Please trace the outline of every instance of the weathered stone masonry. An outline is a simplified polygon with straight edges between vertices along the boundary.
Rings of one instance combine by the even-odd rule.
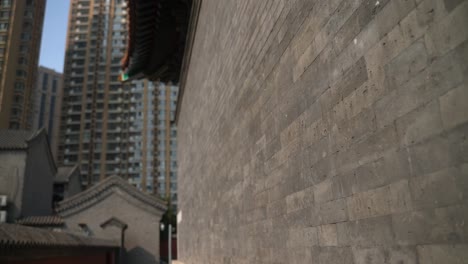
[[[179,257],[185,263],[318,263],[464,263],[468,257],[468,35],[468,0],[290,0],[258,1],[205,0],[202,4],[179,120],[179,200],[183,218],[179,228]]]

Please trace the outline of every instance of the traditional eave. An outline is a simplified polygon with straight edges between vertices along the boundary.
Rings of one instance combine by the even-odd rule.
[[[160,199],[154,196],[142,192],[128,183],[120,177],[116,176],[113,176],[106,179],[86,190],[59,203],[56,209],[58,214],[64,217],[80,212],[102,201],[113,194],[121,195],[120,196],[125,199],[132,199],[131,202],[135,203],[135,201],[140,205],[150,209],[150,212],[157,214],[163,214],[167,208],[166,204]],[[128,195],[122,195],[122,192],[126,194]]]
[[[122,67],[123,73],[121,77],[122,81],[144,78],[166,82],[178,83],[184,55],[186,38],[192,0],[156,0],[152,1],[140,0],[127,0],[128,28],[128,40],[126,53],[122,60]]]

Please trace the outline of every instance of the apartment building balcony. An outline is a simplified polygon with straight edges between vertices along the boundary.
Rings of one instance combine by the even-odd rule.
[[[114,148],[112,149],[108,148],[107,151],[108,154],[117,154],[121,153],[122,150],[119,148]]]
[[[81,110],[79,110],[69,109],[67,112],[67,114],[68,116],[73,118],[74,117],[81,116]]]
[[[110,119],[109,118],[108,123],[115,123],[113,124],[117,123],[121,123],[123,121],[122,118],[118,117],[114,119]]]
[[[112,109],[108,109],[108,112],[111,113],[121,113],[122,111],[123,110],[119,107],[120,108]]]
[[[71,75],[71,77],[79,77],[83,78],[84,77],[84,73],[83,72],[79,73],[81,72],[72,72]]]
[[[79,18],[88,18],[89,14],[89,10],[86,11],[88,12],[84,11],[87,9],[81,9],[81,11],[76,12],[74,15],[74,17]]]
[[[74,149],[68,148],[69,146],[70,145],[66,144],[66,148],[64,153],[67,155],[78,155],[79,151],[77,148],[72,148]]]
[[[70,146],[79,145],[80,143],[79,139],[73,139],[67,138],[65,141],[66,145],[68,146],[68,145]]]
[[[67,125],[79,125],[81,122],[81,120],[77,120],[69,119],[67,121]]]
[[[73,130],[69,128],[67,128],[66,133],[66,134],[71,135],[76,135],[80,134],[80,130],[78,128],[77,130],[73,129]]]
[[[71,100],[67,102],[67,105],[70,106],[80,106],[82,104],[81,99],[79,100]]]

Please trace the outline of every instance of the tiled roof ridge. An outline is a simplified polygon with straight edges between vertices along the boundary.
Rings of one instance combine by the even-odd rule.
[[[67,215],[83,209],[105,198],[111,194],[116,187],[121,189],[134,198],[148,205],[160,210],[165,211],[167,207],[164,202],[160,199],[141,192],[118,176],[111,176],[88,189],[65,200],[59,203],[55,211],[61,215]]]
[[[38,136],[38,131],[16,130],[5,129],[0,131],[0,149],[5,150],[23,150],[29,148],[29,142]]]
[[[47,146],[46,152],[47,152],[48,158],[51,165],[55,170],[57,169],[56,165],[52,157],[53,157],[50,146],[50,143],[47,136],[47,132],[45,128],[43,128],[36,130],[20,130],[4,129],[0,129],[0,150],[7,151],[27,150],[30,146],[30,143],[35,140],[44,135]]]
[[[22,218],[17,220],[16,223],[21,225],[30,226],[56,226],[63,225],[65,224],[64,220],[61,216],[57,215],[50,215],[48,216],[31,216]]]
[[[43,229],[30,227],[14,224],[0,224],[0,248],[5,247],[40,247],[47,246],[56,247],[60,246],[69,247],[118,247],[118,243],[115,241],[107,240],[96,238],[91,238],[63,232],[56,232]]]

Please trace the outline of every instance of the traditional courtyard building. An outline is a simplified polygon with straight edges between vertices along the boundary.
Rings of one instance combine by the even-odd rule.
[[[11,130],[0,130],[0,195],[6,195],[7,203],[7,222],[14,222],[20,218],[31,216],[46,216],[52,214],[52,190],[54,180],[57,170],[50,147],[46,130],[42,129],[37,131]]]
[[[151,195],[143,193],[120,177],[113,175],[82,192],[59,203],[56,210],[65,223],[64,232],[84,235],[92,237],[121,242],[121,246],[125,249],[125,263],[159,263],[159,238],[160,220],[167,208],[166,204],[161,200]]]

